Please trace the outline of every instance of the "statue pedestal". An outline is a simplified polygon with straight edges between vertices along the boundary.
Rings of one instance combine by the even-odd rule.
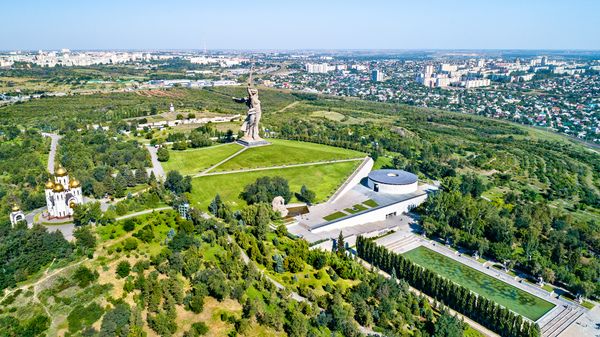
[[[255,147],[260,146],[271,145],[271,143],[270,143],[265,140],[261,138],[262,139],[255,140],[250,138],[242,137],[235,142],[239,144],[246,147]]]

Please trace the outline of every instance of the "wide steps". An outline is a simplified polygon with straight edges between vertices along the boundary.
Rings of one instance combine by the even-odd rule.
[[[396,251],[403,247],[404,247],[418,241],[418,239],[412,235],[410,235],[399,240],[386,245],[384,246],[390,251]]]
[[[568,314],[568,319],[561,324],[548,335],[548,337],[557,337],[572,324],[580,317],[585,313],[582,311],[576,310],[578,311],[573,311],[569,316]]]
[[[552,332],[557,326],[561,324],[568,319],[569,315],[571,311],[570,309],[566,309],[562,308],[564,309],[542,328],[542,334],[545,335]]]

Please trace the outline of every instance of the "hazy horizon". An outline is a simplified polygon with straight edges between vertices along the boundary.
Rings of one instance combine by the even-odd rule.
[[[203,50],[205,41],[208,50],[483,50],[572,50],[591,51],[600,50],[600,41],[597,37],[600,27],[597,15],[600,11],[600,2],[588,0],[570,2],[553,0],[545,1],[535,0],[524,2],[509,0],[499,3],[464,0],[451,3],[439,0],[428,0],[417,3],[402,1],[373,1],[366,4],[354,0],[321,2],[310,0],[300,4],[291,5],[270,1],[207,3],[179,0],[168,3],[156,1],[130,1],[76,2],[71,0],[48,3],[38,0],[22,2],[10,2],[3,5],[5,15],[0,23],[0,30],[7,32],[0,43],[0,50],[57,50],[64,48],[74,50]]]

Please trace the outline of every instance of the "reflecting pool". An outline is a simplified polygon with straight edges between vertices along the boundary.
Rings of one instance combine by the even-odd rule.
[[[554,307],[555,305],[525,291],[521,290],[493,277],[489,276],[466,265],[458,262],[423,246],[421,246],[402,254],[411,261],[423,267],[425,267],[454,282],[461,285],[482,296],[510,309],[515,312],[534,321],[538,319]]]

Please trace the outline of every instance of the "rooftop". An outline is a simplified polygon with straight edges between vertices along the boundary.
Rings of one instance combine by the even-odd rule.
[[[391,185],[405,185],[412,184],[418,181],[418,177],[414,174],[409,172],[399,170],[385,169],[370,172],[368,176],[371,180],[379,183]]]

